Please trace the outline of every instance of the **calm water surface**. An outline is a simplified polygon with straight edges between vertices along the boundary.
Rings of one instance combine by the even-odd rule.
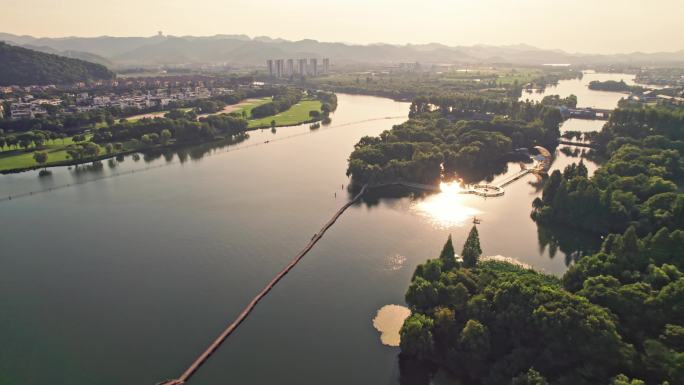
[[[52,178],[38,178],[35,172],[0,177],[0,196],[42,189],[146,167],[160,167],[147,171],[93,182],[1,203],[0,265],[0,384],[103,385],[151,384],[179,375],[276,272],[280,270],[346,199],[346,159],[360,136],[377,134],[406,119],[408,104],[375,97],[339,95],[339,106],[331,126],[312,133],[304,126],[252,132],[247,142],[207,152],[196,148],[180,161],[177,155],[111,163],[94,172],[54,168]],[[383,305],[400,304],[415,266],[437,255],[450,232],[458,249],[463,244],[473,213],[483,219],[480,230],[484,254],[511,257],[550,273],[561,274],[573,256],[557,249],[573,241],[541,233],[529,217],[531,201],[540,194],[536,178],[531,175],[507,187],[505,198],[487,199],[456,194],[451,190],[423,197],[385,199],[352,207],[293,271],[264,299],[250,317],[192,380],[191,384],[398,384],[402,376],[397,359],[398,348],[382,345],[372,320]],[[558,153],[553,168],[561,168],[579,159]],[[518,164],[511,164],[508,172],[517,172]]]
[[[624,80],[628,85],[635,85],[635,74],[613,73],[596,73],[592,71],[584,71],[582,79],[563,80],[556,86],[547,87],[542,93],[535,91],[528,93],[523,90],[522,100],[528,99],[532,101],[541,101],[545,95],[560,95],[564,97],[574,94],[578,97],[578,107],[591,107],[605,109],[612,109],[616,107],[619,100],[628,94],[622,93],[589,90],[588,86],[591,81],[605,81],[609,80],[618,81]]]

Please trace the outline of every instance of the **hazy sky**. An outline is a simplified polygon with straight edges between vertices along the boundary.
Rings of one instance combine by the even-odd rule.
[[[560,48],[568,51],[597,52],[670,51],[684,49],[684,0],[371,0],[118,0],[114,1],[92,0],[0,0],[0,32],[41,36],[149,36],[161,29],[166,34],[183,35],[244,34],[255,36],[263,35],[293,39],[311,38],[323,41],[339,41],[355,43],[387,42],[393,44],[438,42],[450,45],[492,44],[496,45],[525,43],[545,48]]]

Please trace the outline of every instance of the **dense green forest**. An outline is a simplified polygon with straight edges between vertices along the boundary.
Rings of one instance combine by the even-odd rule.
[[[467,179],[469,174],[481,175],[501,164],[514,148],[538,146],[554,147],[560,135],[559,128],[562,118],[557,108],[543,104],[463,96],[416,97],[410,108],[410,120],[383,133],[378,137],[364,137],[355,145],[355,149],[350,156],[347,174],[352,176],[355,182],[364,183],[368,182],[379,183],[405,181],[434,184],[439,182],[441,173],[458,173]]]
[[[542,197],[535,200],[533,218],[543,224],[561,224],[603,234],[624,232],[629,226],[634,226],[641,236],[665,227],[675,229],[684,228],[684,196],[680,188],[684,170],[684,160],[681,156],[684,145],[684,110],[659,107],[657,108],[617,109],[594,141],[609,160],[590,178],[583,164],[566,168],[564,172],[554,171],[546,181]]]
[[[177,143],[213,140],[219,136],[231,136],[247,131],[247,120],[242,117],[228,114],[213,115],[198,119],[194,111],[186,112],[179,110],[173,110],[163,118],[149,119],[143,119],[133,122],[125,121],[95,130],[93,137],[93,142],[104,143],[116,141],[138,140],[145,142],[146,136],[160,137],[164,131],[168,131],[171,136]]]
[[[591,178],[583,163],[570,165],[562,172],[554,171],[545,183],[542,196],[534,201],[533,218],[542,224],[560,224],[604,234],[600,252],[580,257],[560,279],[505,263],[477,260],[481,252],[475,226],[464,246],[461,260],[455,259],[453,246],[449,240],[438,258],[417,267],[405,298],[413,312],[402,328],[401,345],[403,354],[439,364],[467,383],[488,385],[529,384],[575,385],[614,384],[679,384],[684,376],[684,290],[684,196],[680,189],[684,163],[680,157],[684,138],[684,115],[681,109],[659,107],[616,110],[601,132],[592,138],[607,160]]]
[[[401,328],[401,349],[403,355],[435,363],[447,369],[464,383],[488,385],[550,384],[555,385],[610,385],[680,384],[684,374],[684,283],[682,251],[684,247],[684,232],[661,230],[655,235],[639,239],[632,226],[622,235],[611,235],[604,243],[601,252],[583,258],[560,279],[508,263],[478,260],[481,253],[477,230],[474,226],[463,248],[461,260],[456,259],[450,238],[438,257],[418,266],[405,297],[413,312]]]
[[[610,80],[605,81],[593,81],[589,83],[589,89],[594,90],[602,91],[621,92],[625,92],[627,93],[632,92],[636,92],[641,93],[646,89],[640,86],[631,86],[626,84],[624,80],[618,81]]]
[[[56,55],[44,53],[10,45],[0,41],[0,85],[25,85],[72,84],[78,82],[114,78],[115,74],[102,65]]]

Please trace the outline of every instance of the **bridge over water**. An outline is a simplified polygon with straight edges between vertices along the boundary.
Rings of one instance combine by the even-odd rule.
[[[571,118],[580,119],[603,120],[608,120],[612,114],[613,110],[605,109],[601,109],[589,107],[583,108],[569,108],[560,108],[561,115],[566,119]]]

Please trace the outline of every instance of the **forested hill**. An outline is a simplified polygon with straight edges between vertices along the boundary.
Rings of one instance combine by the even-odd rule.
[[[115,78],[115,74],[102,65],[84,61],[36,51],[20,47],[13,46],[0,42],[0,85],[34,85],[57,84],[68,84],[83,81]]]

